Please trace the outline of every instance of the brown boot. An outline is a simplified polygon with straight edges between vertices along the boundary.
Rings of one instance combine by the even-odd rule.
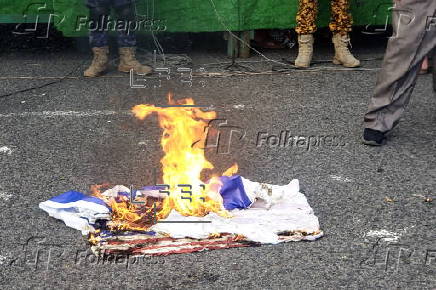
[[[109,49],[106,45],[105,47],[93,47],[92,49],[94,56],[91,64],[88,69],[84,71],[84,76],[87,77],[96,77],[100,75],[107,70]]]
[[[298,39],[299,47],[298,55],[295,61],[295,66],[303,68],[305,68],[309,67],[312,59],[313,51],[313,47],[314,39],[313,34],[301,34],[303,35],[298,35]]]
[[[349,68],[361,66],[360,65],[360,61],[354,57],[351,53],[348,48],[350,41],[348,34],[342,35],[339,33],[334,33],[332,40],[333,43],[335,48],[335,55],[333,61],[334,64],[340,64],[344,66],[345,67],[351,67]]]
[[[118,65],[118,70],[122,72],[129,72],[132,68],[136,73],[145,74],[147,75],[152,73],[152,68],[148,66],[140,64],[136,59],[135,56],[135,48],[133,47],[121,47],[120,49],[119,47],[120,60],[119,67]]]

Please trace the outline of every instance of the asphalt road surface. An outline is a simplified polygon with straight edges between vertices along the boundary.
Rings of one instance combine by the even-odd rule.
[[[396,288],[429,289],[436,287],[436,222],[435,201],[423,200],[436,195],[436,97],[431,88],[431,75],[420,76],[411,102],[400,125],[382,149],[361,145],[362,121],[384,50],[384,42],[362,42],[353,49],[363,61],[362,69],[348,71],[327,62],[316,64],[313,71],[297,71],[280,64],[262,61],[260,55],[250,58],[251,63],[239,63],[259,71],[267,71],[279,67],[283,72],[271,74],[229,76],[222,62],[229,62],[222,51],[194,51],[187,53],[194,64],[189,65],[183,56],[168,55],[172,69],[170,80],[162,79],[159,88],[157,73],[145,81],[151,88],[131,88],[129,76],[113,71],[101,78],[83,79],[80,73],[90,61],[90,55],[77,52],[74,48],[44,50],[16,49],[7,51],[0,56],[0,95],[13,94],[0,98],[0,282],[3,289],[46,288],[78,288],[95,289],[103,287],[126,288],[284,288]],[[128,185],[144,185],[152,182],[150,172],[157,168],[162,154],[159,143],[161,131],[155,117],[139,122],[128,112],[132,106],[143,103],[165,105],[168,91],[174,92],[176,98],[193,97],[198,104],[214,110],[232,126],[237,126],[246,136],[225,141],[219,150],[207,149],[206,154],[219,173],[237,161],[240,174],[252,180],[280,184],[297,178],[325,233],[325,237],[313,242],[302,242],[147,258],[137,264],[115,263],[100,264],[92,257],[80,232],[67,227],[38,208],[38,203],[68,190],[87,191],[91,184],[106,182]],[[294,136],[318,138],[329,136],[341,139],[340,144],[280,147],[256,142],[260,131],[275,136],[286,129]],[[222,73],[219,77],[194,77],[191,88],[176,71],[184,67]],[[283,58],[293,59],[296,52],[267,51],[266,56],[281,62]],[[331,60],[333,50],[326,46],[319,49],[314,57],[319,60]],[[56,81],[51,85],[23,92],[15,92]],[[151,57],[140,52],[140,60],[151,61]],[[134,79],[133,84],[140,84],[140,80]]]

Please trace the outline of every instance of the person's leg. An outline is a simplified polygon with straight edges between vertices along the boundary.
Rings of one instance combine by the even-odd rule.
[[[110,12],[110,2],[106,0],[87,0],[87,6],[89,9],[90,21],[89,30],[89,39],[90,45],[94,55],[92,63],[84,73],[84,76],[89,77],[95,77],[101,74],[107,69],[108,61],[109,48],[108,47],[108,38],[106,28],[106,23],[108,19]]]
[[[128,72],[133,69],[135,72],[143,74],[148,74],[152,72],[151,67],[140,64],[136,59],[135,55],[136,51],[136,29],[141,26],[137,22],[133,0],[113,0],[115,9],[117,14],[117,23],[125,23],[120,27],[126,29],[118,29],[118,38],[117,38],[120,57],[120,62],[118,68],[119,71]]]
[[[351,13],[349,11],[349,7],[350,5],[349,0],[331,0],[331,20],[329,24],[330,31],[334,33],[339,33],[343,35],[347,35],[348,33],[352,31],[352,27],[353,21]]]
[[[392,18],[394,33],[393,37],[389,39],[381,71],[379,72],[375,91],[370,101],[368,110],[364,118],[364,142],[371,138],[370,137],[378,134],[378,140],[380,140],[380,134],[384,134],[392,129],[398,122],[407,105],[416,82],[417,76],[422,62],[424,58],[436,45],[436,26],[430,21],[434,18],[436,11],[436,1],[401,0],[396,2],[393,12]]]
[[[118,47],[136,47],[136,31],[138,28],[135,11],[134,4],[132,0],[114,0],[114,5],[115,11],[117,15],[117,23],[121,25],[116,25],[117,33],[118,33],[117,37]]]
[[[299,47],[298,55],[295,61],[295,65],[298,67],[309,67],[312,58],[313,52],[313,41],[314,43],[313,33],[317,30],[316,24],[316,20],[318,12],[318,0],[299,0],[299,6],[296,18],[296,26],[295,30],[298,35],[298,39]]]
[[[89,29],[89,41],[91,47],[103,47],[108,46],[108,37],[107,32],[105,28],[110,14],[110,1],[106,0],[87,0],[87,6],[89,9],[90,22]]]
[[[295,30],[297,34],[302,35],[307,34],[311,34],[315,33],[317,29],[316,25],[316,21],[318,13],[318,0],[299,0],[299,4],[298,11],[296,17],[296,26]]]
[[[335,56],[333,62],[336,64],[341,64],[346,67],[356,67],[360,65],[360,63],[351,53],[348,48],[348,44],[350,43],[349,34],[352,29],[352,23],[353,23],[351,14],[349,11],[349,0],[331,0],[331,21],[329,27],[333,35],[332,41],[334,45],[335,49]]]

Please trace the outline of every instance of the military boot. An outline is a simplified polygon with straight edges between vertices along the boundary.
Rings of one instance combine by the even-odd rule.
[[[120,60],[119,67],[118,65],[118,70],[122,72],[129,72],[132,68],[136,73],[145,74],[147,75],[152,73],[152,68],[148,66],[144,65],[143,65],[136,60],[135,53],[136,50],[135,47],[121,47],[120,49],[119,47]]]
[[[348,34],[342,35],[339,33],[334,33],[332,40],[335,50],[335,55],[333,61],[334,64],[340,64],[344,66],[345,67],[349,67],[351,68],[360,66],[360,61],[354,57],[350,51],[349,52],[348,45],[350,44],[350,40]]]
[[[92,48],[93,54],[94,56],[91,64],[88,68],[88,69],[84,71],[84,76],[87,77],[96,77],[100,75],[106,71],[108,66],[108,59],[109,49],[106,45],[105,47],[94,47]]]
[[[313,51],[313,47],[314,39],[313,34],[301,34],[303,35],[298,35],[298,39],[299,47],[298,55],[295,61],[295,66],[303,68],[305,68],[309,67],[312,59]]]

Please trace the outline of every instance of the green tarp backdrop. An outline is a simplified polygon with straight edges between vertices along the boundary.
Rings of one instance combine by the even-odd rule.
[[[295,16],[298,6],[298,0],[136,0],[136,8],[139,19],[149,19],[164,23],[168,32],[195,32],[218,31],[238,31],[268,28],[293,28],[295,24]],[[6,0],[0,0],[0,22],[18,23],[23,22],[32,22],[36,15],[40,15],[39,22],[48,19],[66,36],[84,36],[88,31],[79,25],[79,19],[87,16],[88,12],[83,0],[22,0],[18,1]],[[351,9],[354,19],[354,24],[361,26],[384,25],[389,15],[393,0],[351,0]],[[319,26],[327,26],[330,15],[329,11],[330,0],[319,0],[320,4]],[[52,17],[46,16],[52,13]]]

